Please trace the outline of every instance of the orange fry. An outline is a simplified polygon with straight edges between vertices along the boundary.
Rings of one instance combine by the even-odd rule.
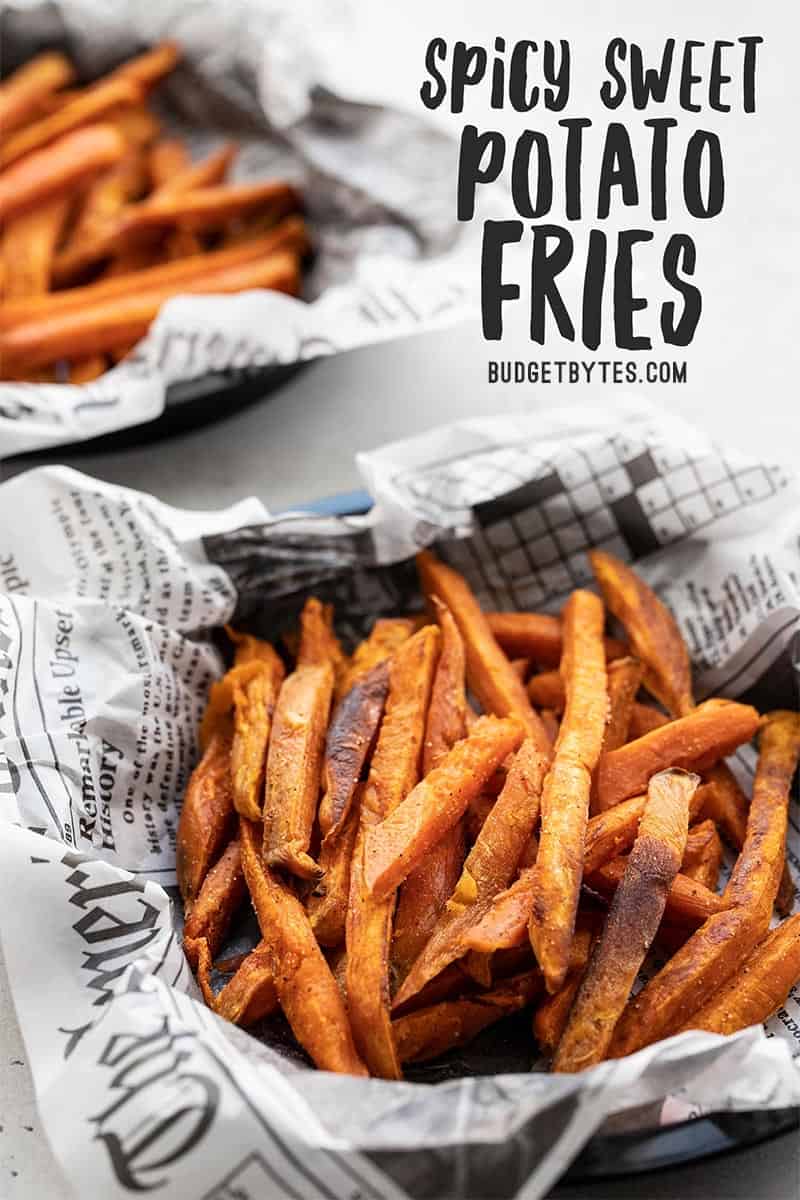
[[[154,165],[151,158],[151,173],[159,195],[177,194],[221,184],[225,179],[238,151],[238,144],[231,142],[223,145],[199,162],[193,164],[186,162],[180,167],[173,167],[165,179],[162,174],[163,166]]]
[[[234,730],[231,757],[231,768],[234,806],[240,814],[254,820],[261,819],[267,753],[273,716],[284,675],[283,663],[270,645],[271,659],[236,667],[232,670],[233,682]]]
[[[243,960],[234,974],[217,995],[213,1007],[220,1017],[246,1028],[251,1026],[272,1012],[278,1006],[278,998],[271,966],[273,951],[270,944],[262,940]]]
[[[364,840],[369,829],[394,809],[413,788],[419,776],[428,707],[441,636],[438,627],[428,625],[399,646],[390,662],[390,686],[385,712],[362,798],[359,831],[351,864],[350,896],[346,922],[347,982],[348,1003],[356,1042],[372,1074],[385,1078],[400,1078],[400,1067],[395,1050],[389,1013],[389,956],[395,897],[379,902],[370,893],[364,878]]]
[[[191,162],[187,146],[183,141],[177,138],[162,138],[155,142],[146,159],[152,190],[160,193],[169,189],[171,180],[189,169]]]
[[[267,962],[272,974],[280,1003],[295,1036],[320,1069],[363,1076],[367,1072],[356,1051],[341,993],[314,936],[306,913],[300,901],[260,859],[260,831],[257,826],[240,817],[240,832],[243,868],[265,945]]]
[[[392,954],[392,966],[396,977],[402,980],[426,943],[447,900],[456,886],[464,860],[464,822],[458,821],[429,852],[400,888],[395,916]],[[441,650],[433,685],[424,741],[422,771],[423,777],[440,764],[449,751],[466,733],[465,656],[463,642],[457,626],[447,607],[434,597],[434,607],[442,635]]]
[[[148,91],[158,83],[175,68],[181,57],[181,50],[175,42],[164,41],[149,50],[121,64],[109,78],[121,78],[132,81],[141,88]]]
[[[765,1022],[786,1000],[793,984],[800,980],[800,913],[778,925],[757,945],[738,970],[704,1005],[689,1018],[679,1031],[692,1029],[727,1035],[752,1025]]]
[[[616,1029],[610,1052],[611,1056],[623,1056],[675,1032],[723,986],[766,932],[783,868],[789,792],[800,752],[800,714],[778,711],[765,717],[760,738],[760,749],[745,843],[722,899],[733,907],[708,919],[634,999],[630,1001]]]
[[[589,557],[607,607],[624,627],[634,653],[645,666],[644,684],[673,716],[685,716],[693,707],[691,673],[688,651],[674,617],[646,583],[628,566],[612,555],[598,550],[589,551]]]
[[[316,666],[299,666],[282,684],[275,708],[266,766],[266,787],[264,803],[264,862],[269,867],[280,867],[306,879],[318,878],[321,870],[308,853],[318,801],[325,740],[333,687],[333,668],[329,662]]]
[[[212,186],[175,193],[171,191],[159,193],[147,201],[130,209],[120,220],[116,230],[117,237],[126,237],[139,230],[164,228],[177,223],[196,232],[212,230],[221,226],[231,219],[260,207],[270,208],[277,218],[299,209],[300,203],[298,192],[286,182],[268,180],[255,183]]]
[[[599,1062],[604,1058],[638,972],[656,934],[665,910],[668,889],[679,871],[687,840],[690,798],[700,781],[698,776],[672,769],[651,777],[647,801],[634,846],[613,899],[607,920],[579,989],[552,1065],[556,1072],[577,1072]]]
[[[714,821],[706,820],[690,830],[681,873],[687,877],[701,883],[712,891],[717,887],[724,849]]]
[[[28,367],[46,364],[68,356],[76,357],[114,348],[143,337],[164,302],[177,293],[225,293],[263,287],[293,293],[298,288],[299,271],[296,257],[288,252],[281,252],[262,259],[208,272],[172,285],[157,287],[127,296],[116,296],[112,302],[100,300],[82,309],[58,313],[12,327],[0,335],[0,358],[4,370],[24,364]]]
[[[429,848],[433,846],[460,820],[471,798],[478,794],[489,777],[508,756],[519,747],[524,735],[522,725],[514,719],[482,717],[468,736],[457,743],[444,759],[382,822],[367,832],[364,854],[366,885],[377,899],[386,899],[422,860]]]
[[[617,749],[627,742],[630,720],[636,696],[641,682],[643,667],[637,659],[627,656],[615,660],[608,666],[608,680],[609,714],[603,744],[603,753]]]
[[[126,144],[116,129],[109,125],[96,125],[80,129],[64,136],[46,148],[28,156],[0,174],[0,220],[4,221],[12,213],[28,208],[57,194],[62,194],[96,173],[120,160],[125,153]]]
[[[345,670],[346,660],[340,644],[332,628],[333,610],[331,606],[323,606],[318,599],[311,597],[305,602],[300,618],[300,640],[297,661],[297,666],[312,665],[320,665],[327,662],[331,664],[336,678]]]
[[[366,675],[378,664],[387,660],[403,642],[407,641],[415,631],[414,620],[407,618],[376,619],[368,638],[361,642],[356,648],[345,671],[337,682],[336,695],[338,701],[354,686],[356,681]]]
[[[517,717],[541,753],[549,754],[551,749],[549,739],[539,718],[532,709],[523,685],[495,640],[485,616],[464,578],[428,551],[417,554],[417,567],[424,592],[429,599],[436,595],[448,607],[459,629],[465,645],[468,684],[486,712],[502,717]]]
[[[313,931],[319,943],[327,947],[338,947],[344,939],[348,900],[350,891],[351,866],[360,821],[360,797],[359,790],[363,785],[356,784],[354,796],[346,814],[335,830],[323,839],[318,859],[322,875],[308,899],[307,908]]]
[[[70,384],[80,385],[88,383],[104,374],[108,365],[105,356],[99,354],[88,356],[70,364],[69,371],[69,380]]]
[[[187,943],[196,939],[204,939],[212,958],[218,953],[233,916],[246,897],[247,891],[241,861],[241,850],[238,838],[233,838],[206,876],[196,900],[187,917],[184,927],[184,938]]]
[[[642,791],[651,776],[670,766],[699,770],[707,768],[753,737],[758,727],[759,715],[753,707],[732,701],[715,699],[706,701],[688,714],[604,756],[597,767],[596,783],[599,804],[604,810]]]
[[[82,92],[73,100],[53,113],[7,137],[0,148],[0,169],[4,169],[11,163],[25,155],[38,151],[57,139],[82,127],[99,121],[117,106],[136,103],[139,98],[139,89],[130,81],[116,80],[97,85]]]
[[[506,612],[488,612],[486,617],[492,633],[509,658],[530,658],[541,668],[557,668],[560,662],[563,648],[563,636],[561,618],[554,615],[534,613]],[[614,638],[605,637],[604,641],[607,662],[629,653],[625,644]]]
[[[193,771],[182,805],[178,827],[176,853],[176,872],[181,894],[189,914],[211,865],[224,845],[234,819],[234,813],[230,777],[230,757],[232,733],[229,723],[223,725],[214,733],[200,761]]]
[[[107,119],[115,126],[132,148],[140,149],[147,148],[160,134],[160,123],[153,113],[143,104],[135,105],[127,105],[110,113]]]
[[[607,711],[605,655],[602,642],[604,617],[602,602],[593,594],[581,589],[574,591],[564,607],[563,622],[564,647],[561,666],[567,700],[551,767],[542,791],[542,818],[538,855],[532,869],[535,885],[528,932],[549,993],[557,992],[565,978],[582,877],[584,847],[592,773],[600,755]]]
[[[671,719],[667,716],[653,707],[635,702],[632,709],[628,734],[628,741],[634,740],[648,733],[669,723]]]
[[[0,129],[5,137],[38,115],[43,100],[71,82],[74,77],[74,68],[63,53],[51,51],[35,56],[0,83]]]
[[[527,683],[527,693],[530,700],[537,708],[548,708],[560,713],[564,710],[566,698],[563,681],[559,669],[540,672],[532,676]]]
[[[67,289],[48,296],[5,304],[0,312],[0,329],[45,316],[76,310],[110,298],[171,284],[176,295],[184,281],[220,268],[235,266],[261,258],[285,248],[302,255],[308,247],[304,224],[298,217],[291,217],[280,223],[268,234],[258,239],[227,249],[196,255],[193,259],[134,269],[127,275],[113,271],[112,275],[92,284]],[[115,261],[115,267],[127,257],[130,261],[135,251],[127,251]],[[111,253],[114,247],[109,245],[106,252]]]
[[[465,862],[457,885],[452,896],[441,913],[428,941],[411,967],[394,1000],[394,1008],[401,1007],[456,959],[465,953],[469,931],[478,923],[493,899],[510,881],[538,818],[541,792],[547,764],[530,739],[525,740],[516,755],[508,773],[504,788],[488,815]]]
[[[569,972],[562,987],[552,995],[546,995],[534,1012],[533,1029],[534,1037],[546,1054],[553,1055],[562,1037],[573,1004],[586,972],[586,966]]]
[[[19,212],[4,223],[2,234],[2,254],[4,269],[4,298],[6,302],[22,297],[42,295],[49,291],[51,265],[55,248],[70,207],[70,198],[57,195],[24,212]]]
[[[93,181],[88,189],[70,237],[70,245],[92,237],[111,218],[120,212],[127,203],[143,194],[146,184],[146,178],[140,154],[136,151],[129,151],[121,161]]]
[[[449,1050],[467,1043],[490,1025],[530,1004],[542,988],[541,972],[532,970],[506,980],[490,991],[461,999],[446,1001],[430,1007],[417,1010],[392,1021],[399,1059],[404,1062],[411,1061],[420,1062],[435,1058]]]

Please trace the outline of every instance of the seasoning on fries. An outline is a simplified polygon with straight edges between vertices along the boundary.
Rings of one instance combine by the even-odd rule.
[[[283,179],[234,184],[228,177],[239,146],[226,142],[195,163],[184,141],[163,135],[160,120],[148,106],[151,92],[180,63],[180,49],[166,41],[86,86],[76,86],[73,64],[61,53],[44,53],[32,59],[0,84],[0,220],[4,224],[0,257],[0,378],[34,382],[63,379],[75,384],[91,382],[127,355],[146,333],[162,305],[172,296],[194,292],[227,293],[263,287],[297,296],[309,241],[300,213],[303,198]]]
[[[800,753],[800,713],[776,712],[762,718],[748,705],[712,698],[695,707],[678,627],[644,582],[608,555],[594,558],[609,608],[622,623],[636,658],[607,634],[603,601],[589,591],[574,591],[560,615],[482,613],[465,579],[426,552],[417,561],[428,617],[386,616],[348,655],[333,632],[333,611],[312,596],[303,607],[299,630],[279,652],[251,635],[228,631],[236,649],[232,669],[211,691],[201,734],[205,751],[187,790],[178,833],[178,874],[187,912],[185,947],[208,1004],[220,1015],[246,1027],[280,1007],[300,1043],[321,1068],[398,1079],[405,1063],[421,1062],[457,1049],[509,1014],[531,1009],[532,1037],[557,1071],[579,1071],[688,1028],[729,1034],[776,1011],[800,975],[800,917],[769,929],[783,874],[788,797]],[[219,992],[212,985],[226,930],[248,890],[261,933]],[[724,758],[760,729],[760,751],[752,799],[746,798]],[[636,996],[630,992],[652,944],[664,964]],[[723,839],[739,850],[730,880],[721,886]],[[644,702],[640,685],[669,710],[666,714]],[[540,669],[524,687],[528,664]]]

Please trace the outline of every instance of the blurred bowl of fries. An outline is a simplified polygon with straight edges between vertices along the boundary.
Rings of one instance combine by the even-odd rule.
[[[4,68],[0,86],[0,420],[8,428],[10,452],[88,438],[152,418],[154,405],[181,407],[203,395],[203,378],[216,377],[217,414],[251,394],[254,377],[267,386],[276,368],[355,345],[428,328],[460,315],[460,291],[443,262],[457,241],[457,226],[448,210],[446,176],[454,155],[452,143],[414,118],[377,105],[357,104],[327,92],[310,40],[281,6],[168,6],[162,16],[130,6],[99,14],[84,0],[4,11]],[[158,317],[177,297],[216,296],[219,321],[190,305],[171,324]],[[36,409],[39,437],[11,425],[18,396]],[[225,297],[244,292],[275,298],[264,310],[225,307]],[[98,429],[84,419],[92,397],[106,412]],[[431,260],[443,265],[439,281],[413,270]],[[135,390],[152,387],[137,416]],[[88,388],[91,395],[67,392],[63,385]],[[221,22],[219,43],[211,36],[215,19]],[[180,37],[158,36],[172,27]]]

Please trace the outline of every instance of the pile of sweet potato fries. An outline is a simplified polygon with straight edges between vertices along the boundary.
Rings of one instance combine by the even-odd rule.
[[[761,716],[746,704],[716,698],[694,703],[688,653],[672,615],[629,566],[597,550],[590,555],[601,595],[577,589],[560,614],[483,613],[462,576],[427,551],[417,557],[428,616],[381,619],[349,657],[334,636],[332,609],[311,597],[303,609],[292,655],[250,635],[233,632],[235,664],[211,692],[201,731],[203,754],[184,797],[176,863],[186,912],[185,948],[209,1007],[247,1028],[280,1006],[298,1042],[321,1069],[399,1080],[403,1063],[436,1058],[512,1012],[532,1008],[531,1062],[539,1046],[558,1071],[575,1072],[690,1028],[725,1034],[764,1020],[780,1006],[800,974],[800,914],[770,929],[775,907],[785,915],[793,899],[784,859],[788,802],[800,751],[800,714],[782,710]],[[217,965],[228,981],[216,992],[210,974],[236,910],[250,897],[262,938],[244,957]],[[724,758],[758,735],[760,752],[751,799],[744,794]],[[652,945],[659,967],[634,997],[632,989]],[[737,853],[729,880],[720,887],[723,840]],[[621,640],[604,635],[607,613],[615,619]]]
[[[238,150],[234,143],[225,144],[201,161],[192,162],[184,142],[166,136],[147,99],[181,57],[175,44],[165,43],[129,61],[89,86],[76,87],[74,65],[60,52],[41,53],[0,83],[0,217],[3,232],[0,265],[0,377],[11,380],[87,382],[101,374],[142,338],[163,302],[175,294],[236,292],[256,287],[298,294],[302,260],[309,248],[297,189],[279,179],[238,185],[224,182]]]

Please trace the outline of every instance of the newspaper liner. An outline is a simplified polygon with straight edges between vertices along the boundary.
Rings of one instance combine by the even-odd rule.
[[[47,5],[19,1],[0,5],[5,65],[21,62],[38,49],[65,45],[80,67],[93,77],[160,39],[175,38],[184,49],[184,61],[156,94],[170,127],[189,140],[197,157],[233,136],[242,146],[231,176],[238,180],[284,177],[302,187],[317,256],[303,291],[310,304],[264,291],[210,298],[184,297],[167,303],[131,357],[88,385],[0,383],[0,458],[89,438],[154,419],[163,411],[168,385],[223,371],[255,372],[445,326],[464,318],[472,307],[476,272],[455,217],[456,143],[418,118],[380,104],[366,104],[335,93],[326,84],[324,27],[331,9],[317,0],[289,5],[283,0],[201,0],[188,6],[181,0],[114,6],[94,0],[63,0]]]
[[[261,1041],[219,1020],[200,1004],[173,922],[173,857],[179,798],[195,753],[194,737],[208,682],[222,667],[209,631],[229,619],[272,634],[292,616],[308,588],[337,601],[354,638],[376,612],[403,610],[417,601],[408,554],[430,542],[468,574],[482,599],[493,604],[557,609],[564,593],[587,576],[580,536],[633,558],[650,546],[639,567],[669,600],[696,655],[698,689],[759,698],[761,707],[797,705],[792,643],[800,621],[798,482],[782,470],[721,452],[693,429],[630,401],[610,412],[582,411],[463,422],[363,456],[359,466],[378,504],[367,518],[271,517],[253,500],[220,513],[188,513],[60,467],[36,470],[2,485],[0,499],[0,802],[5,828],[0,848],[0,933],[47,1136],[77,1193],[115,1197],[150,1188],[165,1196],[242,1197],[543,1197],[605,1118],[645,1105],[669,1119],[710,1110],[784,1107],[800,1102],[800,987],[769,1025],[727,1039],[689,1033],[573,1078],[528,1071],[534,1049],[528,1039],[510,1068],[464,1052],[414,1082],[357,1081],[306,1069],[278,1031]],[[796,875],[800,851],[800,812],[792,805],[789,852]],[[736,757],[737,770],[753,772],[750,750]]]

